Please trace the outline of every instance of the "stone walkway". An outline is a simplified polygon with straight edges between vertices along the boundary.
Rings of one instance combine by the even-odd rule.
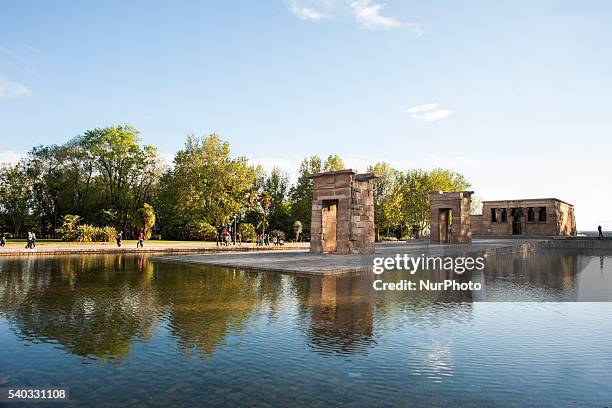
[[[314,275],[327,275],[342,274],[371,271],[374,257],[387,256],[392,258],[395,254],[415,256],[425,255],[430,256],[490,256],[505,253],[526,252],[535,250],[545,240],[493,239],[476,239],[472,244],[462,245],[430,244],[428,240],[416,240],[409,242],[388,243],[376,244],[376,254],[358,255],[313,254],[306,250],[296,250],[273,253],[256,253],[238,252],[222,254],[209,254],[183,255],[156,257],[152,260],[163,262],[193,263],[209,266],[262,271],[268,271]]]

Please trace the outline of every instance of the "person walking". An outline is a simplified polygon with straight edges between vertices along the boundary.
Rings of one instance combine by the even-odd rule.
[[[32,241],[32,232],[30,231],[28,231],[27,236],[27,243],[25,247],[25,249],[31,249]]]
[[[36,244],[36,235],[33,231],[32,233],[32,237],[31,246],[32,249],[35,248]]]
[[[598,227],[598,234],[599,238],[603,238],[604,237],[602,229],[602,227],[600,224]]]
[[[241,246],[242,242],[241,241],[241,234],[240,232],[236,232],[236,239],[238,246]]]
[[[122,243],[123,231],[121,231],[117,234],[116,239],[117,247],[121,247],[122,245]]]
[[[4,233],[3,232],[0,236],[0,247],[4,247],[6,244],[6,234]]]
[[[217,231],[216,236],[216,246],[219,246],[220,245],[221,237],[221,233]]]
[[[137,248],[143,248],[144,246],[144,233],[141,231],[138,236]]]

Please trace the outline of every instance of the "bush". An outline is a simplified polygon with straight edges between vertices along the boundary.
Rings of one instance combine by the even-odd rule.
[[[381,238],[381,241],[398,241],[397,237],[393,236],[386,236]]]
[[[96,227],[87,224],[83,224],[76,227],[76,235],[75,240],[79,242],[94,242],[96,234]]]
[[[63,241],[74,242],[112,242],[116,238],[117,232],[114,227],[98,227],[87,224],[77,225],[80,221],[80,217],[75,215],[67,215],[63,217],[63,224],[57,231],[58,235]]]
[[[216,239],[217,229],[210,224],[206,222],[197,222],[193,221],[187,225],[188,235],[188,239],[193,240],[198,240],[213,241]]]
[[[134,215],[134,223],[139,231],[143,231],[146,239],[150,238],[152,233],[152,229],[155,224],[156,220],[156,216],[153,208],[150,204],[145,203],[142,208],[138,209]]]
[[[77,241],[77,229],[81,218],[77,215],[72,215],[68,214],[63,217],[62,222],[62,226],[56,230],[59,237],[64,241]]]
[[[241,238],[242,242],[255,242],[257,239],[257,234],[254,226],[250,223],[241,223],[238,228],[239,233],[241,234]]]
[[[95,242],[112,242],[116,239],[117,231],[114,227],[107,226],[105,227],[95,227],[95,239],[94,237]]]

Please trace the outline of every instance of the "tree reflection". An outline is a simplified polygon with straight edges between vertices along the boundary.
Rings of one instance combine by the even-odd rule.
[[[158,308],[156,297],[149,284],[150,274],[137,273],[133,265],[136,259],[113,255],[90,257],[68,256],[58,257],[18,258],[4,264],[1,276],[0,308],[10,322],[16,333],[24,339],[35,342],[59,343],[67,352],[93,360],[112,361],[124,358],[129,354],[130,345],[134,339],[146,340],[151,337],[157,324]]]

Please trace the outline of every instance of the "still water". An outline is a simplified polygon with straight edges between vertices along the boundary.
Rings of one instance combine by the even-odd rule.
[[[484,283],[480,293],[378,292],[372,290],[373,274],[318,278],[157,263],[142,255],[120,255],[0,258],[0,387],[68,386],[76,406],[212,406],[387,407],[410,406],[507,407],[610,406],[612,402],[612,302],[612,254],[553,252],[489,259],[484,273],[461,277]],[[400,271],[383,274],[385,282],[406,278]],[[422,274],[439,279],[430,271]]]

